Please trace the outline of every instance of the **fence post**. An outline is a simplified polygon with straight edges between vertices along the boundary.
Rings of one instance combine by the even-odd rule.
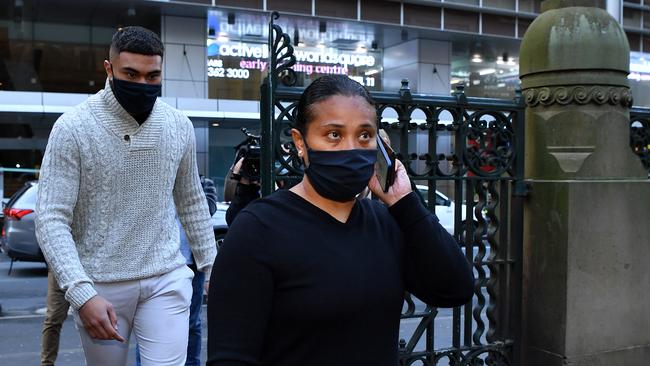
[[[650,249],[647,244],[650,237],[650,183],[640,161],[629,148],[629,110],[632,100],[627,80],[629,64],[629,48],[626,36],[619,23],[599,7],[601,0],[548,0],[542,3],[543,13],[531,24],[522,42],[520,54],[520,74],[526,106],[525,175],[531,190],[524,207],[523,318],[524,329],[523,364],[528,366],[579,365],[644,365],[650,353],[650,276],[646,270]]]

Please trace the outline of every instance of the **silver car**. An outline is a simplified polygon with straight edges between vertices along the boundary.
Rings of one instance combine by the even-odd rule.
[[[23,187],[12,196],[6,205],[3,210],[4,220],[0,242],[3,252],[14,261],[44,262],[45,261],[35,236],[35,229],[34,225],[35,213],[34,214],[37,196],[37,182],[27,182]]]
[[[0,240],[0,247],[5,254],[15,261],[45,262],[43,255],[36,239],[34,223],[35,213],[34,213],[38,190],[38,183],[35,181],[25,183],[25,186],[13,195],[6,205],[3,210],[4,218],[4,223]],[[228,228],[225,218],[225,213],[229,205],[222,203],[218,203],[216,211],[211,220],[218,246],[220,245],[224,238]]]

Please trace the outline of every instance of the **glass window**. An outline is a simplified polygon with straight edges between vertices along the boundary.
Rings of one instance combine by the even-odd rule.
[[[445,29],[469,32],[478,33],[479,14],[477,13],[457,10],[451,9],[444,9],[444,25]]]
[[[626,32],[631,51],[640,51],[640,47],[641,37],[639,34],[628,32]]]
[[[503,9],[515,10],[515,8],[516,0],[483,0],[482,5],[483,7],[487,7]]]
[[[441,29],[441,9],[436,7],[415,5],[404,3],[404,23],[408,25],[418,26]]]
[[[366,0],[361,0],[361,19],[371,21],[400,24],[400,14],[401,12],[400,3],[388,1]]]
[[[257,9],[263,9],[263,0],[218,0],[216,5],[221,6],[221,5],[237,7]]]
[[[519,2],[519,9],[517,9],[521,12],[538,13],[540,12],[541,5],[541,1],[543,0],[518,0]]]
[[[646,35],[644,35],[643,38],[643,52],[646,53],[650,53],[650,36]]]
[[[168,2],[173,3],[189,3],[205,5],[212,5],[212,0],[172,0],[170,1],[168,0]]]
[[[479,0],[445,0],[445,2],[450,3],[462,4],[477,5],[478,7],[479,3]]]
[[[525,33],[532,22],[532,20],[526,19],[518,18],[518,36],[519,38],[523,38],[525,34]]]
[[[315,11],[316,15],[342,18],[357,19],[357,5],[356,1],[342,0],[316,0],[315,7]]]
[[[491,34],[515,37],[515,18],[499,15],[486,14],[482,14],[482,32],[485,34]]]
[[[251,134],[259,135],[261,127],[259,121],[241,120],[230,120],[226,119],[211,123],[209,128],[208,137],[209,142],[208,159],[209,166],[207,175],[213,180],[217,189],[219,200],[224,200],[224,189],[226,182],[226,176],[234,162],[236,151],[233,147],[246,140],[246,136],[242,133],[241,128],[245,127]]]
[[[278,11],[282,11],[298,13],[311,14],[311,0],[267,0],[267,10],[271,11],[275,10]]]
[[[21,4],[3,8],[7,11],[0,12],[0,20],[4,25],[0,30],[0,90],[88,93],[94,93],[103,87],[106,76],[102,64],[107,55],[112,35],[119,26],[140,25],[160,33],[160,12],[156,7],[120,5],[96,2],[55,2],[44,0],[23,0],[14,4]]]
[[[643,14],[643,28],[646,29],[650,29],[650,11],[644,11]]]
[[[518,46],[517,41],[500,38],[487,38],[479,45],[470,39],[465,42],[453,42],[452,47],[451,77],[450,83],[453,90],[459,85],[464,85],[466,95],[474,97],[509,99],[514,98],[516,90],[519,86]]]
[[[623,11],[623,25],[636,28],[640,28],[641,24],[641,16],[642,12],[640,10],[634,9],[624,8]]]
[[[38,193],[38,187],[39,186],[35,185],[23,192],[13,204],[12,207],[22,209],[35,209]]]

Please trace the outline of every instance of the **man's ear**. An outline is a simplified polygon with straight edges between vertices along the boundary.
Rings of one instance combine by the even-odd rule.
[[[113,72],[110,61],[106,60],[105,59],[103,65],[104,67],[107,75],[111,80],[113,77]]]

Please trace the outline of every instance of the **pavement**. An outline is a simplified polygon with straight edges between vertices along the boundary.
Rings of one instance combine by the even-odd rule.
[[[47,289],[47,269],[43,263],[37,263],[15,262],[11,275],[8,275],[10,261],[5,255],[0,253],[0,305],[3,309],[0,313],[0,365],[4,366],[25,365],[38,365],[40,358],[41,327],[45,310],[45,300]],[[59,355],[56,364],[64,366],[76,366],[85,364],[79,336],[71,316],[69,316],[62,328]],[[452,314],[450,309],[440,309],[435,324],[435,344],[437,349],[450,347],[452,335]],[[419,319],[406,319],[401,322],[400,333],[400,338],[405,338],[407,342],[419,323]],[[204,331],[203,332],[202,360],[206,359],[206,342],[207,336],[206,305],[202,313]],[[128,365],[134,365],[135,342],[131,342]],[[425,345],[423,336],[416,346],[416,350],[423,350]],[[416,302],[417,309],[422,309],[425,305],[420,302]]]

